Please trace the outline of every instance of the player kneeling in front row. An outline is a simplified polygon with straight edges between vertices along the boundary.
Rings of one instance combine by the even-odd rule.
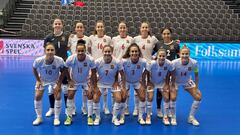
[[[166,57],[166,50],[164,49],[159,49],[159,50],[157,53],[157,60],[152,60],[150,64],[148,64],[147,69],[150,74],[149,73],[147,78],[148,83],[147,92],[148,96],[147,94],[147,118],[146,123],[147,121],[148,120],[151,124],[151,119],[152,103],[154,92],[153,90],[155,89],[160,90],[164,98],[164,115],[163,122],[165,125],[169,125],[170,124],[167,116],[169,109],[169,94],[174,92],[170,92],[169,81],[169,75],[174,69],[172,65],[171,61],[167,60]],[[175,125],[174,123],[171,124]]]
[[[175,69],[176,83],[176,88],[175,86],[176,90],[180,85],[183,86],[186,91],[189,92],[194,99],[191,109],[188,119],[188,123],[190,123],[195,126],[198,126],[199,124],[199,123],[194,116],[200,104],[201,98],[201,93],[198,87],[199,82],[198,73],[198,68],[197,61],[191,58],[190,57],[190,52],[189,47],[188,49],[186,45],[184,45],[180,52],[180,58],[178,59],[173,60],[172,62]],[[191,75],[193,71],[195,74],[195,82],[193,81]]]
[[[35,111],[37,115],[37,118],[33,121],[33,125],[38,125],[43,122],[42,121],[42,97],[45,89],[49,86],[53,87],[54,91],[55,102],[54,111],[55,116],[54,121],[54,125],[56,126],[60,125],[59,114],[60,116],[61,108],[61,86],[63,78],[65,74],[65,64],[63,59],[57,56],[55,56],[55,48],[53,44],[49,43],[47,43],[44,50],[45,51],[45,55],[38,58],[34,61],[33,66],[33,72],[37,81],[36,80],[35,93],[35,98],[34,103]]]
[[[96,67],[94,61],[92,57],[86,54],[86,50],[85,41],[83,40],[79,40],[76,47],[76,53],[69,57],[66,61],[66,67],[68,67],[68,77],[70,81],[69,82],[68,92],[67,107],[67,118],[64,123],[66,125],[71,125],[72,123],[72,116],[74,109],[74,97],[77,89],[80,88],[87,93],[88,101],[88,125],[93,125],[92,114],[93,106],[93,102],[92,97],[93,99],[92,91],[93,90],[89,88],[88,80],[89,82],[89,73],[91,69],[91,73],[90,84],[92,84],[97,81],[96,80]]]

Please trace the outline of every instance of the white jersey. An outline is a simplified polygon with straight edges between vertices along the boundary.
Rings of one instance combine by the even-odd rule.
[[[147,38],[143,39],[141,36],[141,35],[134,37],[134,43],[135,43],[140,47],[143,57],[149,62],[151,61],[152,57],[153,50],[155,46],[155,45],[158,41],[158,39],[154,36],[148,36]]]
[[[185,84],[192,79],[191,75],[195,68],[198,67],[197,62],[196,60],[190,58],[189,61],[190,62],[186,65],[182,65],[181,58],[179,58],[172,61],[174,67],[176,71],[176,83],[179,84]]]
[[[170,61],[166,59],[165,60],[165,61],[163,65],[161,66],[159,65],[158,60],[152,60],[150,64],[147,65],[147,69],[150,73],[151,77],[151,80],[154,85],[157,85],[164,81],[166,78],[166,74],[167,76],[168,71],[173,71],[174,69],[173,65],[172,65],[171,61]]]
[[[103,56],[102,50],[105,45],[110,45],[111,43],[111,37],[105,35],[101,38],[100,38],[96,35],[92,35],[88,38],[90,38],[90,42],[89,46],[91,49],[91,54],[94,59],[97,59]]]
[[[41,81],[43,81],[44,84],[56,83],[59,77],[60,73],[60,69],[64,68],[65,66],[64,60],[61,57],[55,56],[54,57],[53,63],[49,65],[47,65],[45,60],[46,56],[45,55],[40,57],[39,56],[36,60],[35,58],[33,65],[33,68],[36,68],[39,74]]]
[[[71,38],[70,36],[68,42],[68,46],[70,49],[72,54],[75,54],[76,52],[76,48],[78,40],[82,39],[85,40],[86,44],[85,43],[86,47],[86,48],[90,46],[90,41],[89,37],[88,37],[84,35],[83,38],[78,38],[77,35],[75,35]]]
[[[142,79],[142,75],[144,71],[146,68],[146,60],[143,58],[139,58],[139,60],[136,64],[132,63],[131,59],[129,58],[127,59],[122,59],[122,63],[124,70],[125,75],[126,77],[126,81],[129,83],[134,83],[138,82]]]
[[[112,38],[112,40],[111,44],[114,48],[113,55],[115,57],[119,60],[121,60],[123,55],[124,55],[127,49],[133,42],[133,38],[129,36],[128,36],[125,38],[121,38],[119,34],[118,36]]]
[[[86,57],[84,61],[79,61],[77,57],[77,54],[74,54],[70,56],[66,61],[66,68],[67,66],[70,70],[71,79],[72,79],[78,84],[83,84],[88,82],[90,69],[92,69],[96,68],[94,61],[92,57],[88,55],[86,55]]]
[[[116,74],[119,73],[117,72],[123,70],[123,68],[121,64],[117,59],[113,58],[111,62],[112,63],[106,64],[104,61],[102,56],[101,58],[100,58],[95,61],[96,65],[97,72],[99,77],[98,80],[98,85],[103,85],[112,86],[115,81]]]

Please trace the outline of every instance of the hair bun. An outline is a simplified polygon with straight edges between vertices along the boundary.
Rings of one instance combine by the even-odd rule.
[[[86,42],[86,41],[82,39],[78,40],[77,44],[84,44],[85,46]]]

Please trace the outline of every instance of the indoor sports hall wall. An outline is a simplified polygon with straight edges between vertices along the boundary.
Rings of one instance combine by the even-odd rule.
[[[240,59],[240,43],[187,43],[185,44],[190,48],[191,52],[191,57],[197,59],[207,59],[211,60],[218,59]],[[14,55],[19,56],[17,55],[24,56],[39,56],[43,54],[43,48],[42,48],[44,41],[42,40],[36,40],[8,39],[0,39],[0,55]],[[181,43],[181,46],[186,43]]]

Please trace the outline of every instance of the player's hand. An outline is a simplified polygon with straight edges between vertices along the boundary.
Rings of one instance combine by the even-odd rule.
[[[177,42],[175,43],[180,44],[180,40],[179,39],[174,41]]]
[[[42,85],[42,82],[41,81],[37,81],[36,84],[37,89],[40,89]]]
[[[118,82],[114,82],[113,86],[112,86],[114,90],[117,90],[119,86]]]

